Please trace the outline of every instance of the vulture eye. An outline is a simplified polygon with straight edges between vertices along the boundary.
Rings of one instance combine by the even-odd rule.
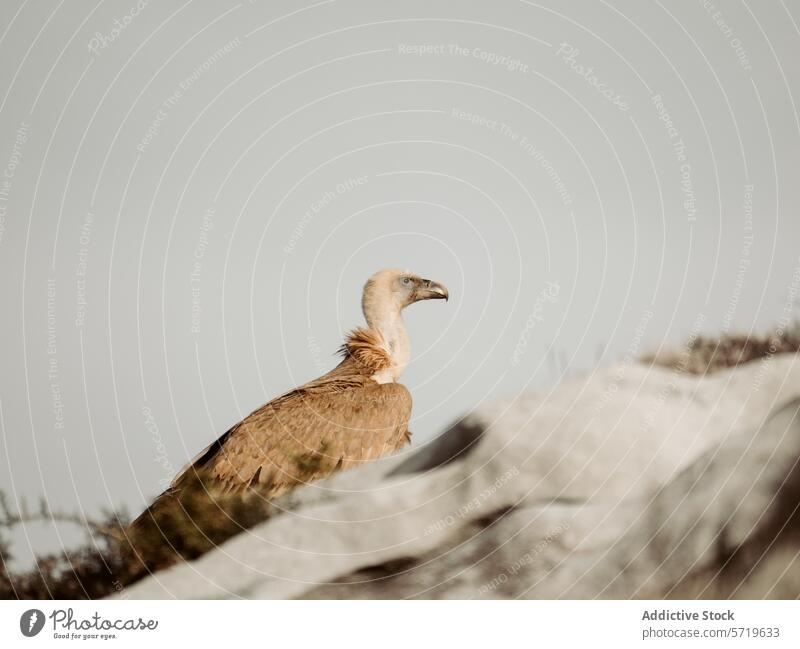
[[[403,284],[407,286],[410,285],[411,281],[410,278],[406,277],[404,277],[402,281],[403,281]]]

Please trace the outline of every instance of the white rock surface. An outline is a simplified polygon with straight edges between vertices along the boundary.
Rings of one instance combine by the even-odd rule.
[[[763,595],[785,596],[800,568],[793,549],[793,520],[777,535],[797,498],[800,425],[794,415],[800,395],[800,363],[797,355],[784,354],[703,378],[659,368],[624,364],[560,386],[547,394],[532,394],[480,407],[427,446],[408,456],[383,460],[297,491],[286,502],[288,511],[239,536],[196,561],[164,571],[126,589],[123,598],[454,597],[629,597]]]

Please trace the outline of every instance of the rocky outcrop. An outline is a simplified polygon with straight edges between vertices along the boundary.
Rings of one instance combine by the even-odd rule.
[[[529,394],[478,408],[431,443],[409,455],[382,460],[299,490],[283,501],[284,512],[191,563],[179,565],[127,588],[122,597],[373,598],[647,597],[797,597],[800,593],[797,510],[800,503],[800,363],[796,354],[781,354],[708,376],[696,376],[653,366],[621,365],[557,387],[549,393]]]

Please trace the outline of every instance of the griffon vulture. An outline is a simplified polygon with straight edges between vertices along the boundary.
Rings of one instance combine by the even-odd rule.
[[[322,478],[334,472],[394,452],[411,441],[407,427],[413,405],[410,393],[398,380],[409,360],[409,341],[401,313],[404,308],[421,300],[449,298],[448,290],[441,284],[404,271],[391,269],[377,272],[365,284],[362,297],[362,309],[367,325],[350,331],[339,351],[344,359],[331,371],[268,402],[235,425],[199,454],[173,481],[170,487],[134,523],[138,522],[152,509],[173,499],[192,476],[199,473],[224,492],[240,492],[251,486],[258,487],[269,499],[278,496],[296,484]]]

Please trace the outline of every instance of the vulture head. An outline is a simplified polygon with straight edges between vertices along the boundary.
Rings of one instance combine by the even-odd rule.
[[[347,338],[342,351],[374,371],[372,378],[380,384],[397,380],[409,361],[410,354],[408,337],[400,312],[409,305],[422,300],[450,298],[447,289],[441,284],[406,271],[388,268],[375,273],[365,284],[362,299],[362,308],[369,329],[356,328]]]
[[[424,300],[435,299],[449,299],[449,293],[445,286],[432,280],[423,278],[407,271],[395,269],[387,269],[376,272],[365,284],[362,299],[362,308],[369,322],[371,314],[375,314],[379,311],[390,311],[398,312],[413,303]]]

